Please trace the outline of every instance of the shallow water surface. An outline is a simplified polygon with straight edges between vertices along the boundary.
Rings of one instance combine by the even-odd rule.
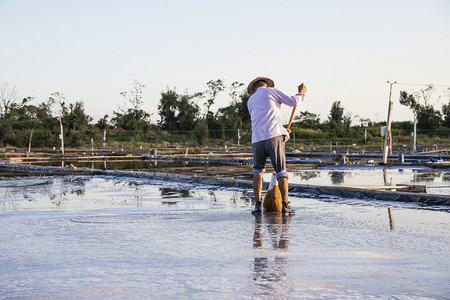
[[[71,177],[38,177],[0,180],[0,299],[111,299],[188,298],[251,299],[258,298],[305,299],[364,298],[375,297],[401,299],[431,298],[446,299],[450,293],[450,257],[449,253],[450,231],[449,212],[435,208],[428,210],[415,205],[350,199],[316,199],[291,197],[291,206],[298,212],[289,218],[276,215],[251,216],[250,211],[252,206],[250,191],[143,180],[77,176]]]

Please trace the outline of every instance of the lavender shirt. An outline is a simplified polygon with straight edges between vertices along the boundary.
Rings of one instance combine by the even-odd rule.
[[[251,117],[252,127],[252,143],[254,143],[282,135],[288,135],[287,130],[282,125],[281,120],[280,122],[281,113],[280,109],[282,104],[292,107],[297,106],[301,98],[302,102],[305,95],[298,93],[294,96],[288,96],[281,91],[275,88],[271,88],[259,87],[249,99],[247,105]]]

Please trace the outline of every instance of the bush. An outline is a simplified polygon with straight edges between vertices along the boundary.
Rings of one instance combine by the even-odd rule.
[[[295,133],[296,139],[321,139],[326,137],[326,135],[323,131],[314,129],[295,128],[293,131]]]
[[[194,132],[194,136],[196,141],[199,145],[204,146],[209,144],[209,133],[207,123],[208,122],[204,119],[200,119],[202,120],[198,120],[196,126],[195,124]]]

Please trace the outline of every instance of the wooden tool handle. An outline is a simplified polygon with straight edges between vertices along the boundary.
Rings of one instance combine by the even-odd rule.
[[[296,108],[297,107],[293,107],[293,108],[290,118],[287,128],[289,131],[293,120],[293,119]]]

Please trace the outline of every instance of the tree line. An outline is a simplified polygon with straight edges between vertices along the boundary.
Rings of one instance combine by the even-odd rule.
[[[60,143],[60,128],[63,127],[64,144],[68,147],[97,147],[103,144],[103,135],[106,129],[108,146],[113,147],[122,145],[191,146],[251,144],[251,122],[247,107],[249,96],[243,83],[235,82],[227,86],[223,80],[209,80],[204,91],[193,93],[178,93],[175,88],[167,88],[161,92],[157,107],[160,120],[154,121],[151,114],[143,109],[143,91],[145,86],[135,79],[130,90],[120,93],[124,100],[125,106],[114,111],[111,116],[106,114],[96,122],[86,112],[82,101],[69,103],[62,92],[54,92],[43,102],[35,104],[32,96],[18,100],[18,90],[4,82],[0,82],[0,147],[27,147],[32,136],[32,148],[57,147]],[[298,142],[298,145],[357,144],[376,145],[381,142],[380,127],[386,125],[382,122],[376,123],[358,116],[353,117],[351,112],[346,112],[340,100],[333,101],[327,120],[321,121],[319,115],[308,111],[300,111],[294,119],[291,129],[295,138],[288,143]],[[407,106],[413,111],[422,143],[448,143],[450,132],[450,93],[444,95],[446,102],[440,110],[431,105],[430,100],[435,88],[431,84],[427,88],[414,93],[401,92],[399,102]],[[394,139],[399,143],[409,143],[413,125],[412,121],[392,122],[392,132]],[[229,105],[220,108],[214,113],[211,108],[217,100],[218,94],[228,93]]]

